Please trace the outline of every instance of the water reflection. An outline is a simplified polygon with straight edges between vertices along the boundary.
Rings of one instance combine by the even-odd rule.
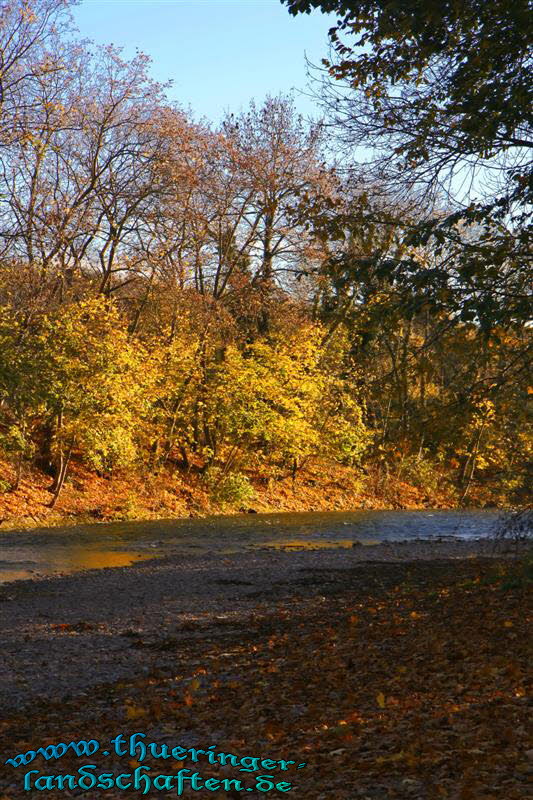
[[[150,555],[132,550],[112,550],[91,545],[83,546],[66,544],[62,547],[52,546],[44,542],[40,543],[41,553],[34,551],[35,557],[30,563],[18,557],[26,548],[14,546],[7,548],[0,537],[0,554],[8,556],[0,562],[0,583],[26,579],[46,575],[64,575],[74,573],[86,569],[97,569],[129,566],[144,559],[158,557],[163,553],[157,551],[151,552]]]
[[[295,540],[272,541],[256,546],[262,549],[287,550],[304,550],[302,551],[339,548],[352,548],[360,546],[367,546],[379,544],[379,540],[375,539],[355,540],[333,540],[321,541],[316,539],[310,540],[295,539]]]
[[[127,551],[109,550],[96,548],[78,547],[68,548],[68,553],[65,559],[61,554],[57,563],[58,569],[62,569],[62,571],[74,572],[86,569],[129,566],[138,561],[146,558],[149,556],[133,551]]]

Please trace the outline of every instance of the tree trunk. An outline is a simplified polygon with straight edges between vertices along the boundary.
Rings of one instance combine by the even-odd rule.
[[[63,487],[67,473],[69,463],[74,443],[72,439],[66,452],[62,457],[61,469],[57,480],[53,498],[49,505],[50,508],[54,508]]]
[[[482,434],[484,429],[484,423],[480,427],[478,434],[472,454],[471,461],[471,466],[469,475],[464,491],[460,500],[461,505],[464,501],[468,493],[474,476],[477,458],[478,453]]]
[[[15,480],[12,488],[14,492],[19,488],[22,472],[23,458],[23,454],[22,452],[18,454],[18,456],[16,465]]]

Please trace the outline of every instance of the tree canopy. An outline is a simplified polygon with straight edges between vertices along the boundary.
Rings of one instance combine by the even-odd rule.
[[[371,133],[371,122],[380,123],[401,143],[395,155],[404,158],[412,167],[427,162],[431,151],[436,150],[441,158],[433,164],[436,171],[443,170],[457,159],[469,156],[486,159],[514,148],[531,148],[532,103],[530,34],[532,19],[531,7],[527,0],[470,0],[435,4],[426,0],[373,0],[365,2],[336,2],[332,0],[282,0],[293,14],[319,9],[340,15],[338,21],[329,32],[336,59],[325,62],[334,78],[348,81],[352,89],[363,89],[368,100],[364,124]]]
[[[528,319],[529,307],[527,286],[531,276],[530,248],[531,232],[532,63],[529,30],[533,21],[529,2],[501,0],[432,3],[422,0],[401,3],[388,0],[365,2],[336,2],[327,0],[282,0],[293,15],[317,9],[339,15],[330,32],[332,55],[323,61],[325,70],[320,95],[340,143],[351,149],[354,159],[363,158],[365,175],[388,187],[394,195],[415,197],[423,213],[405,239],[415,247],[432,239],[454,274],[454,285],[460,284],[466,311],[488,328],[492,322]],[[404,264],[411,278],[427,286],[428,277],[444,290],[453,288],[444,277]]]

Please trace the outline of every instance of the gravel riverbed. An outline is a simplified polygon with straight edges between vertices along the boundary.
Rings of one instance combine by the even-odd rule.
[[[316,550],[255,550],[228,556],[174,556],[141,562],[131,567],[89,570],[66,576],[43,577],[0,585],[0,707],[1,711],[23,709],[36,699],[55,699],[89,693],[92,686],[141,676],[154,668],[171,669],[175,665],[180,642],[206,641],[209,637],[235,636],[245,628],[247,618],[306,601],[342,588],[356,588],[365,577],[365,570],[379,571],[379,565],[418,561],[445,561],[496,555],[492,540],[470,541],[423,541]]]

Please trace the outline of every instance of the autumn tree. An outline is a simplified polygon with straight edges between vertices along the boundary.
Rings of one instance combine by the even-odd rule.
[[[28,117],[25,132],[11,146],[3,162],[3,178],[8,191],[4,194],[1,205],[4,233],[4,255],[21,261],[36,272],[36,279],[49,287],[47,302],[55,295],[60,297],[75,276],[82,274],[96,281],[95,291],[110,293],[147,266],[146,252],[141,243],[155,199],[161,189],[153,168],[161,143],[153,123],[161,96],[159,87],[147,78],[147,60],[142,56],[125,63],[113,48],[106,48],[96,56],[84,46],[71,44],[67,47],[57,42],[67,68],[39,82],[38,103]]]
[[[238,224],[234,229],[234,240],[237,244],[238,252],[245,253],[249,259],[252,288],[258,292],[260,305],[258,324],[260,332],[267,332],[269,325],[271,294],[275,286],[289,287],[294,278],[322,256],[319,245],[302,223],[297,211],[302,195],[310,198],[331,192],[333,180],[323,154],[323,131],[320,123],[306,125],[296,113],[291,98],[280,96],[276,98],[268,97],[262,107],[251,104],[249,111],[237,116],[231,115],[225,119],[222,130],[230,149],[230,158],[237,168],[239,180],[239,200],[242,210]]]
[[[26,119],[32,113],[37,102],[38,88],[42,81],[65,69],[65,65],[54,51],[53,42],[57,41],[57,36],[71,30],[69,8],[73,3],[69,0],[5,0],[0,9],[0,148],[26,132]]]
[[[35,336],[35,331],[22,322],[12,310],[4,306],[0,310],[0,449],[15,463],[15,479],[11,487],[16,490],[20,481],[24,464],[32,458],[36,451],[36,435],[41,423],[45,407],[45,401],[42,384],[37,379],[44,369]]]
[[[260,317],[272,303],[277,288],[286,289],[303,266],[321,257],[320,248],[296,212],[301,194],[328,193],[331,177],[321,155],[321,126],[307,126],[296,114],[290,97],[267,98],[262,107],[251,104],[250,110],[237,116],[228,115],[219,130],[209,131],[189,122],[188,133],[173,112],[167,112],[165,126],[168,138],[160,164],[161,175],[172,184],[161,207],[161,252],[165,251],[166,277],[174,276],[180,288],[193,288],[204,298],[211,298],[235,316],[249,319],[248,332],[257,332]]]
[[[137,427],[147,400],[145,390],[149,376],[146,370],[141,370],[143,355],[141,344],[129,340],[127,328],[121,321],[116,308],[109,300],[97,298],[61,308],[43,319],[37,339],[44,371],[41,380],[46,411],[53,423],[51,450],[56,464],[52,491],[54,504],[64,484],[70,460],[75,450],[94,469],[104,472],[120,467],[130,466],[137,458]]]

